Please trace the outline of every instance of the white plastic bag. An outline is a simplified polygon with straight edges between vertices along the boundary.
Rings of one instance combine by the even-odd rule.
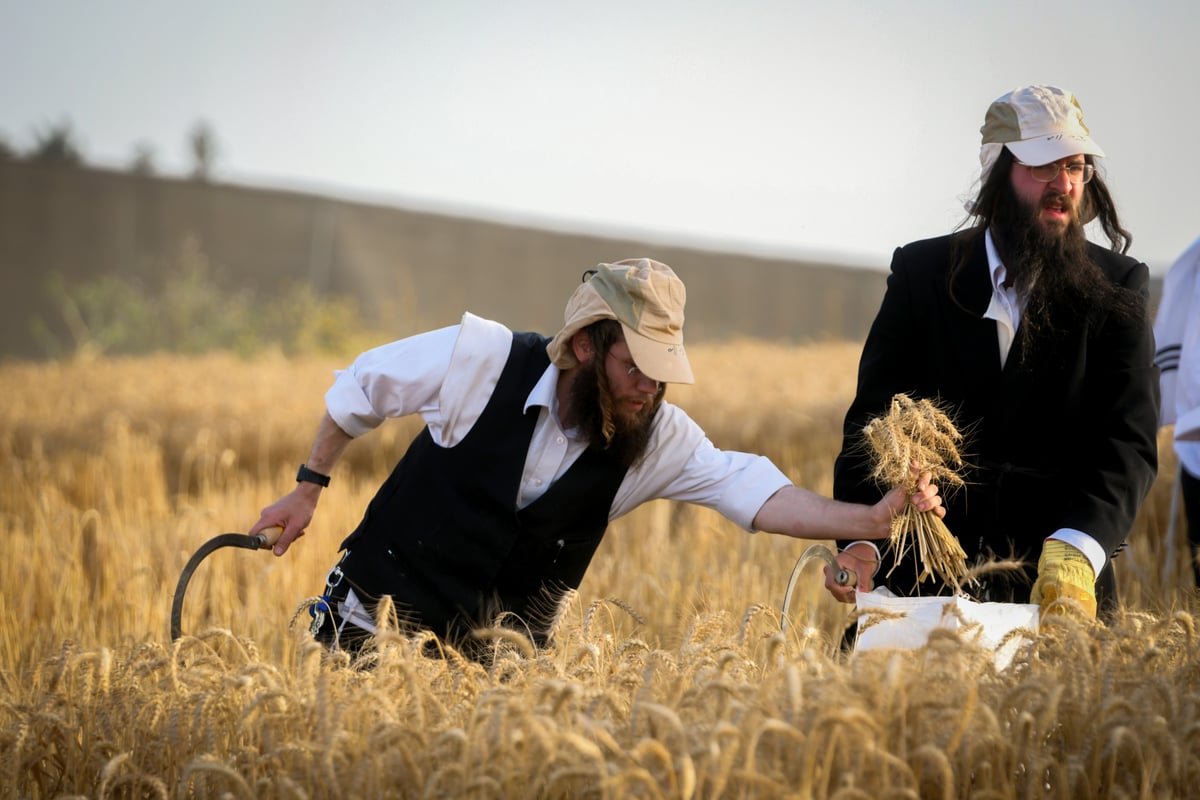
[[[1039,623],[1039,607],[1035,604],[1019,604],[990,602],[980,603],[965,597],[897,597],[884,587],[878,587],[870,593],[858,592],[856,603],[859,613],[856,650],[886,649],[916,649],[926,644],[931,631],[939,627],[962,631],[965,637],[995,652],[995,663],[998,670],[1006,668],[1026,638],[1017,635],[1001,646],[1002,641],[1014,630],[1021,629],[1036,633]]]

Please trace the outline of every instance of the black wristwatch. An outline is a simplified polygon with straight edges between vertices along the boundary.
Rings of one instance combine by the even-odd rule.
[[[297,473],[296,482],[307,482],[316,484],[322,487],[328,487],[330,480],[330,476],[325,475],[308,468],[305,464],[301,464]]]

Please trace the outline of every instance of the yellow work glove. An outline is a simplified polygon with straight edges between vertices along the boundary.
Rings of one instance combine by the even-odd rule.
[[[1073,614],[1091,620],[1096,618],[1097,604],[1095,592],[1095,574],[1090,561],[1079,549],[1059,540],[1048,539],[1044,543],[1038,566],[1038,575],[1031,592],[1030,602],[1039,605],[1041,616]]]

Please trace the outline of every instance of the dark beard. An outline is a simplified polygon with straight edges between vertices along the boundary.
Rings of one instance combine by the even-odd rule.
[[[1017,196],[1010,183],[1006,185],[990,226],[995,246],[1006,268],[1006,285],[1015,288],[1019,296],[1026,298],[1018,340],[1020,344],[1019,360],[1023,363],[1037,345],[1078,327],[1081,322],[1129,302],[1120,288],[1111,283],[1090,258],[1088,252],[1089,245],[1076,205],[1068,226],[1061,230],[1049,230],[1039,222],[1040,206],[1030,205]]]
[[[661,386],[653,400],[634,415],[621,414],[612,409],[612,403],[606,380],[602,372],[605,358],[597,356],[591,363],[580,368],[571,383],[568,400],[567,419],[574,420],[591,445],[607,452],[626,468],[632,467],[642,458],[650,438],[652,421],[665,393],[665,386]]]

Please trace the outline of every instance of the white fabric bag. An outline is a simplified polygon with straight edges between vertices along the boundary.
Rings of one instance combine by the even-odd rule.
[[[856,602],[859,613],[856,650],[891,649],[916,649],[927,643],[930,632],[939,627],[962,631],[965,638],[995,652],[995,663],[998,670],[1006,668],[1022,644],[1029,640],[1022,636],[1015,636],[1001,646],[1004,639],[1014,630],[1021,629],[1036,633],[1039,623],[1039,607],[1035,604],[1022,604],[974,601],[964,596],[948,597],[897,597],[884,587],[878,587],[870,593],[858,592]]]

